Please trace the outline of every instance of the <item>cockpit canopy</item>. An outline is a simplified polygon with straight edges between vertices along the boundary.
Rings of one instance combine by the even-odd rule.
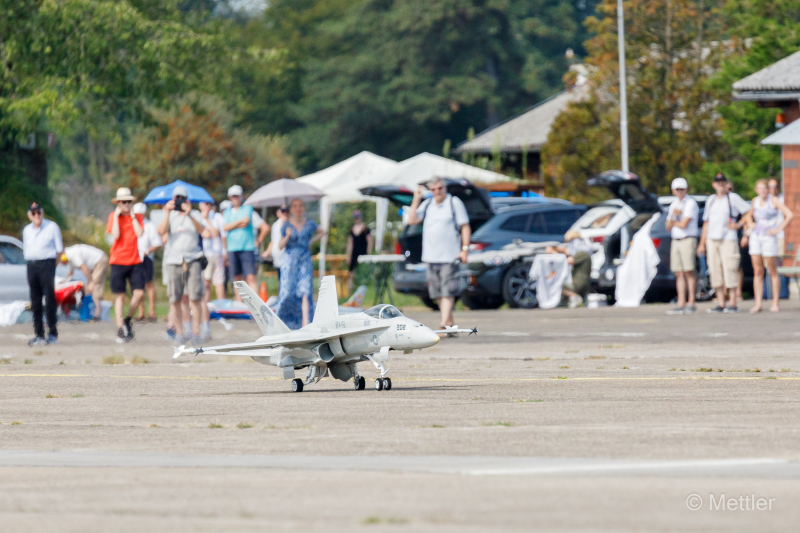
[[[374,306],[364,311],[368,315],[375,318],[382,319],[390,319],[399,317],[403,316],[401,312],[395,307],[391,305],[385,304]]]

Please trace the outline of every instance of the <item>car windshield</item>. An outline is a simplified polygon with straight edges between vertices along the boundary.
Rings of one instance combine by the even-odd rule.
[[[620,208],[613,206],[604,206],[591,209],[581,216],[574,225],[575,226],[580,229],[602,229],[608,226],[609,223],[620,210]]]
[[[389,319],[403,316],[401,312],[395,307],[391,305],[387,305],[382,305],[374,306],[364,311],[368,315],[376,318],[385,319]]]
[[[6,264],[23,265],[25,262],[22,249],[12,243],[0,242],[0,264]]]

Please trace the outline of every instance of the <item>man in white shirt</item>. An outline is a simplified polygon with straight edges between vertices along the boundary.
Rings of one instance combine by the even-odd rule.
[[[136,215],[143,215],[143,233],[138,239],[138,247],[144,271],[145,281],[145,294],[148,299],[148,314],[147,321],[153,323],[157,322],[155,307],[156,303],[156,294],[153,282],[154,276],[154,252],[163,245],[161,236],[158,232],[156,225],[146,217],[147,213],[147,206],[143,203],[138,203],[133,206],[132,211]],[[144,298],[141,299],[139,306],[137,320],[141,321],[145,320]]]
[[[288,210],[284,204],[277,208],[277,219],[273,224],[271,230],[271,240],[266,250],[262,255],[262,259],[267,259],[272,258],[273,267],[278,271],[278,279],[280,282],[280,270],[283,251],[279,245],[281,238],[282,227],[288,217]]]
[[[739,271],[740,255],[738,232],[741,226],[737,220],[749,210],[749,204],[738,195],[727,191],[728,180],[721,172],[714,177],[713,187],[717,193],[709,196],[705,203],[702,232],[697,250],[698,255],[706,254],[711,283],[714,288],[718,303],[717,307],[709,309],[710,313],[738,313],[736,292],[739,285]],[[726,287],[730,291],[729,304],[726,308],[725,291]]]
[[[88,281],[85,289],[85,294],[91,294],[94,307],[92,321],[99,321],[101,314],[101,304],[109,262],[108,256],[101,250],[92,246],[80,244],[67,247],[61,257],[61,262],[68,264],[68,270],[67,279],[71,278],[75,268],[80,269]]]
[[[33,202],[29,207],[27,215],[31,223],[23,229],[23,252],[27,265],[27,276],[29,287],[35,337],[28,342],[29,347],[57,343],[58,339],[57,322],[57,308],[55,294],[55,274],[57,258],[63,249],[62,235],[57,224],[49,220],[44,219],[44,212],[40,204]],[[42,300],[44,296],[49,334],[47,338],[44,337],[43,311]]]
[[[427,186],[434,196],[422,202],[423,187],[421,186],[415,191],[410,209],[409,225],[423,223],[422,261],[428,264],[427,271],[428,290],[430,298],[438,301],[441,314],[441,327],[454,325],[453,308],[459,289],[460,263],[466,262],[471,238],[471,230],[466,209],[461,200],[447,193],[446,184],[443,178],[434,178]]]
[[[696,292],[696,284],[695,263],[697,248],[699,206],[695,200],[688,195],[688,183],[684,178],[678,177],[673,180],[671,188],[676,200],[670,205],[666,220],[666,228],[671,234],[670,265],[676,279],[677,301],[677,307],[666,313],[671,315],[682,314],[693,314],[696,310],[695,300]]]

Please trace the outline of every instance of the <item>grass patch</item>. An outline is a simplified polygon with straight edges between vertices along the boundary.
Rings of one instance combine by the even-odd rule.
[[[561,379],[566,380],[567,378],[567,376],[557,376],[556,380],[557,379]]]
[[[66,365],[66,362],[63,360],[59,362],[59,365]]]
[[[694,372],[723,372],[723,369],[715,369],[708,367],[701,367],[698,369],[691,370]]]
[[[11,364],[12,362],[12,358],[11,360],[10,356],[5,356],[1,358],[0,359],[0,364]]]
[[[25,359],[24,362],[24,364],[33,364],[33,360],[31,359]]]
[[[240,422],[236,427],[240,429],[246,429],[251,428],[254,426],[252,424],[243,422]]]
[[[728,371],[730,372],[753,373],[759,373],[762,371],[757,367],[754,369],[732,369]]]
[[[548,357],[538,357],[540,358],[535,358],[536,361],[547,361],[551,359]]]
[[[147,359],[141,356],[136,355],[138,356],[134,356],[131,360],[131,364],[137,365],[142,364],[147,364],[151,362]]]
[[[86,364],[91,364],[92,362],[93,361],[89,358],[88,358],[83,362]]]
[[[101,358],[101,364],[108,365],[115,365],[124,364],[124,356],[109,356]]]
[[[527,399],[512,399],[511,402],[516,403],[529,403],[542,402],[545,400],[539,399],[533,399],[535,400]]]
[[[44,351],[40,350],[38,350],[34,352],[35,357],[36,356],[40,356],[44,354]]]
[[[383,518],[375,516],[368,516],[360,522],[364,525],[369,525],[392,524],[396,525],[399,524],[404,524],[408,523],[408,520],[403,518]]]
[[[597,369],[605,369],[605,367],[603,366],[599,366],[601,367],[597,367]]]
[[[488,427],[495,426],[512,427],[516,425],[516,424],[512,422],[498,421],[496,422],[489,422],[481,424]]]
[[[777,377],[773,376],[769,376],[765,377],[765,379],[777,379]]]
[[[791,369],[785,368],[780,370],[781,373],[791,372]]]
[[[570,367],[568,366],[561,366],[558,368],[563,369],[570,369]]]
[[[579,353],[579,350],[567,350],[563,353],[568,354],[575,353]]]
[[[14,425],[21,425],[24,423],[20,421],[15,421],[11,423],[12,427]]]
[[[606,359],[605,358],[605,356],[592,355],[585,358],[585,359],[590,360]]]
[[[223,428],[223,425],[220,424],[216,422],[211,422],[208,427],[208,428],[212,429]]]
[[[58,398],[58,396],[53,394],[48,394],[44,397],[47,398]]]
[[[426,426],[428,428],[445,428],[445,426],[444,425],[436,424],[432,424],[434,425]]]
[[[630,368],[627,366],[623,366],[621,367],[620,368],[620,369],[627,370]]]
[[[85,396],[85,395],[81,393],[76,393],[78,394],[73,394],[69,396],[72,398],[81,398]]]
[[[475,401],[484,400],[484,398],[480,397],[472,397],[471,400]]]
[[[148,427],[153,428],[159,428],[160,426],[156,424],[152,424]]]

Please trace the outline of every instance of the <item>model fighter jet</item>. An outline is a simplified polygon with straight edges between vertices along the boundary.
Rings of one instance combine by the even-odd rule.
[[[477,329],[459,329],[455,326],[437,332],[414,320],[406,317],[392,305],[378,305],[364,311],[340,316],[334,276],[325,276],[321,282],[313,322],[294,332],[281,321],[245,282],[234,282],[234,287],[250,310],[263,336],[254,342],[193,349],[182,346],[175,348],[174,358],[195,354],[253,357],[257,362],[282,368],[284,379],[292,379],[292,392],[302,392],[304,386],[317,382],[327,375],[346,382],[353,378],[356,391],[365,389],[365,378],[358,373],[357,363],[369,360],[380,372],[380,377],[375,380],[375,390],[391,390],[392,385],[386,365],[392,350],[408,353],[435,345],[440,341],[438,333],[477,333]],[[296,371],[307,367],[307,375],[305,381],[295,377]]]

